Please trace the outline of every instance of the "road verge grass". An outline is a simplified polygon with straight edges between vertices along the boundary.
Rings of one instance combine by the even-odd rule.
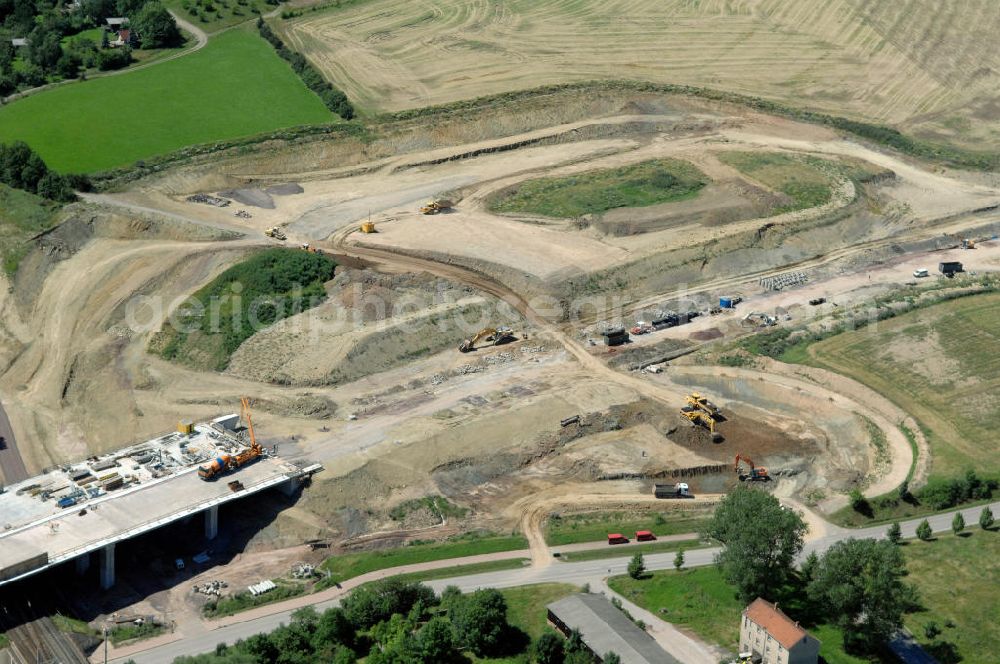
[[[442,542],[419,542],[397,548],[366,552],[341,554],[329,557],[321,564],[320,569],[325,572],[329,572],[329,577],[320,581],[316,589],[321,589],[373,571],[401,566],[440,560],[527,549],[527,540],[521,536],[497,536],[472,534],[463,538]]]
[[[621,533],[632,539],[636,531],[649,530],[658,536],[702,532],[711,516],[711,511],[707,509],[701,513],[697,511],[679,512],[651,512],[647,514],[616,512],[592,512],[564,515],[552,514],[545,524],[545,541],[551,546],[557,546],[585,542],[604,540],[609,533]]]
[[[251,609],[299,596],[306,592],[306,584],[289,582],[281,579],[274,580],[277,587],[270,591],[260,595],[254,596],[248,591],[238,593],[210,601],[203,606],[202,611],[207,618],[219,618],[233,615]]]

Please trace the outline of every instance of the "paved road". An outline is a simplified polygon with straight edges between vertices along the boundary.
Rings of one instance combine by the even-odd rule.
[[[427,582],[438,592],[448,585],[455,585],[465,592],[488,587],[503,588],[545,583],[590,584],[593,589],[601,588],[606,577],[625,574],[629,557],[571,563],[558,563],[545,567],[484,573]],[[270,631],[282,623],[288,623],[293,609],[281,608],[289,603],[268,607],[276,613],[260,616],[248,616],[246,620],[196,634],[185,634],[170,642],[149,642],[149,649],[111,660],[117,664],[122,664],[130,658],[141,664],[169,664],[175,657],[212,651],[219,642],[231,643],[257,633]],[[825,550],[835,542],[853,538],[885,538],[886,525],[854,530],[829,526],[826,536],[807,543],[804,553]],[[968,524],[976,524],[982,506],[933,515],[927,519],[935,532],[949,531],[955,511],[961,511]],[[719,548],[691,549],[686,554],[686,567],[710,565]],[[652,571],[673,568],[674,552],[645,555],[646,567]],[[719,660],[682,652],[678,653],[686,663],[697,664],[702,661],[713,664]],[[901,523],[904,537],[914,537],[916,527],[922,519],[918,518]],[[315,608],[321,611],[339,603],[339,596],[314,603]],[[654,637],[657,629],[664,629],[661,620],[651,613]],[[1000,501],[990,504],[994,513],[1000,514]],[[464,564],[464,559],[446,561],[451,565]],[[382,570],[381,576],[391,575],[396,570]]]
[[[16,439],[8,417],[0,403],[0,436],[5,441],[0,446],[0,473],[3,479],[3,484],[12,484],[28,478],[28,473],[17,446]]]

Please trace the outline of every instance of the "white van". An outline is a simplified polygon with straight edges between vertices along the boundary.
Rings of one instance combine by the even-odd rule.
[[[920,268],[913,272],[913,277],[917,278],[921,278],[928,277],[929,273],[928,269],[924,268]]]

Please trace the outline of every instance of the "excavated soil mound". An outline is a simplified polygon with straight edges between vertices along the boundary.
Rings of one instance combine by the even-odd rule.
[[[297,183],[284,183],[265,187],[264,192],[273,196],[283,196],[303,193],[304,189]]]

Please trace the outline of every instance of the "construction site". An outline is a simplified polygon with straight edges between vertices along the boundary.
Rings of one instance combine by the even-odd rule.
[[[244,586],[282,575],[294,560],[318,565],[326,555],[361,552],[470,533],[524,534],[534,565],[554,565],[543,531],[551,515],[626,510],[677,517],[705,509],[739,482],[753,482],[802,512],[816,533],[855,489],[874,497],[928,477],[927,443],[918,429],[913,445],[896,426],[910,415],[850,378],[765,357],[734,364],[732,343],[777,330],[821,330],[868,313],[877,298],[970,285],[953,275],[914,276],[945,262],[961,262],[964,272],[987,275],[1000,267],[1000,185],[995,176],[927,167],[818,126],[767,115],[735,105],[675,95],[617,90],[596,96],[568,90],[527,99],[519,109],[492,104],[440,119],[387,122],[371,140],[322,136],[200,156],[66,208],[64,223],[41,238],[1,297],[0,396],[15,436],[0,453],[7,487],[1,497],[0,582],[11,583],[73,560],[77,570],[99,566],[99,586],[115,593],[115,543],[201,513],[207,540],[225,526],[217,507],[234,500],[264,501],[267,488],[309,486],[246,536],[239,557],[138,597],[122,589],[121,611],[202,618],[188,581]],[[169,359],[153,341],[180,302],[256,251],[274,247],[329,256],[337,265],[321,303],[253,331],[215,371]],[[683,200],[563,217],[505,210],[503,201],[531,190],[528,182],[630,167],[669,157],[698,170],[700,187]],[[460,507],[449,519],[426,506],[425,497]],[[798,193],[802,177],[823,194],[807,200]],[[218,417],[244,394],[244,414]],[[234,200],[248,215],[203,200]],[[202,421],[159,436],[187,417]]]

